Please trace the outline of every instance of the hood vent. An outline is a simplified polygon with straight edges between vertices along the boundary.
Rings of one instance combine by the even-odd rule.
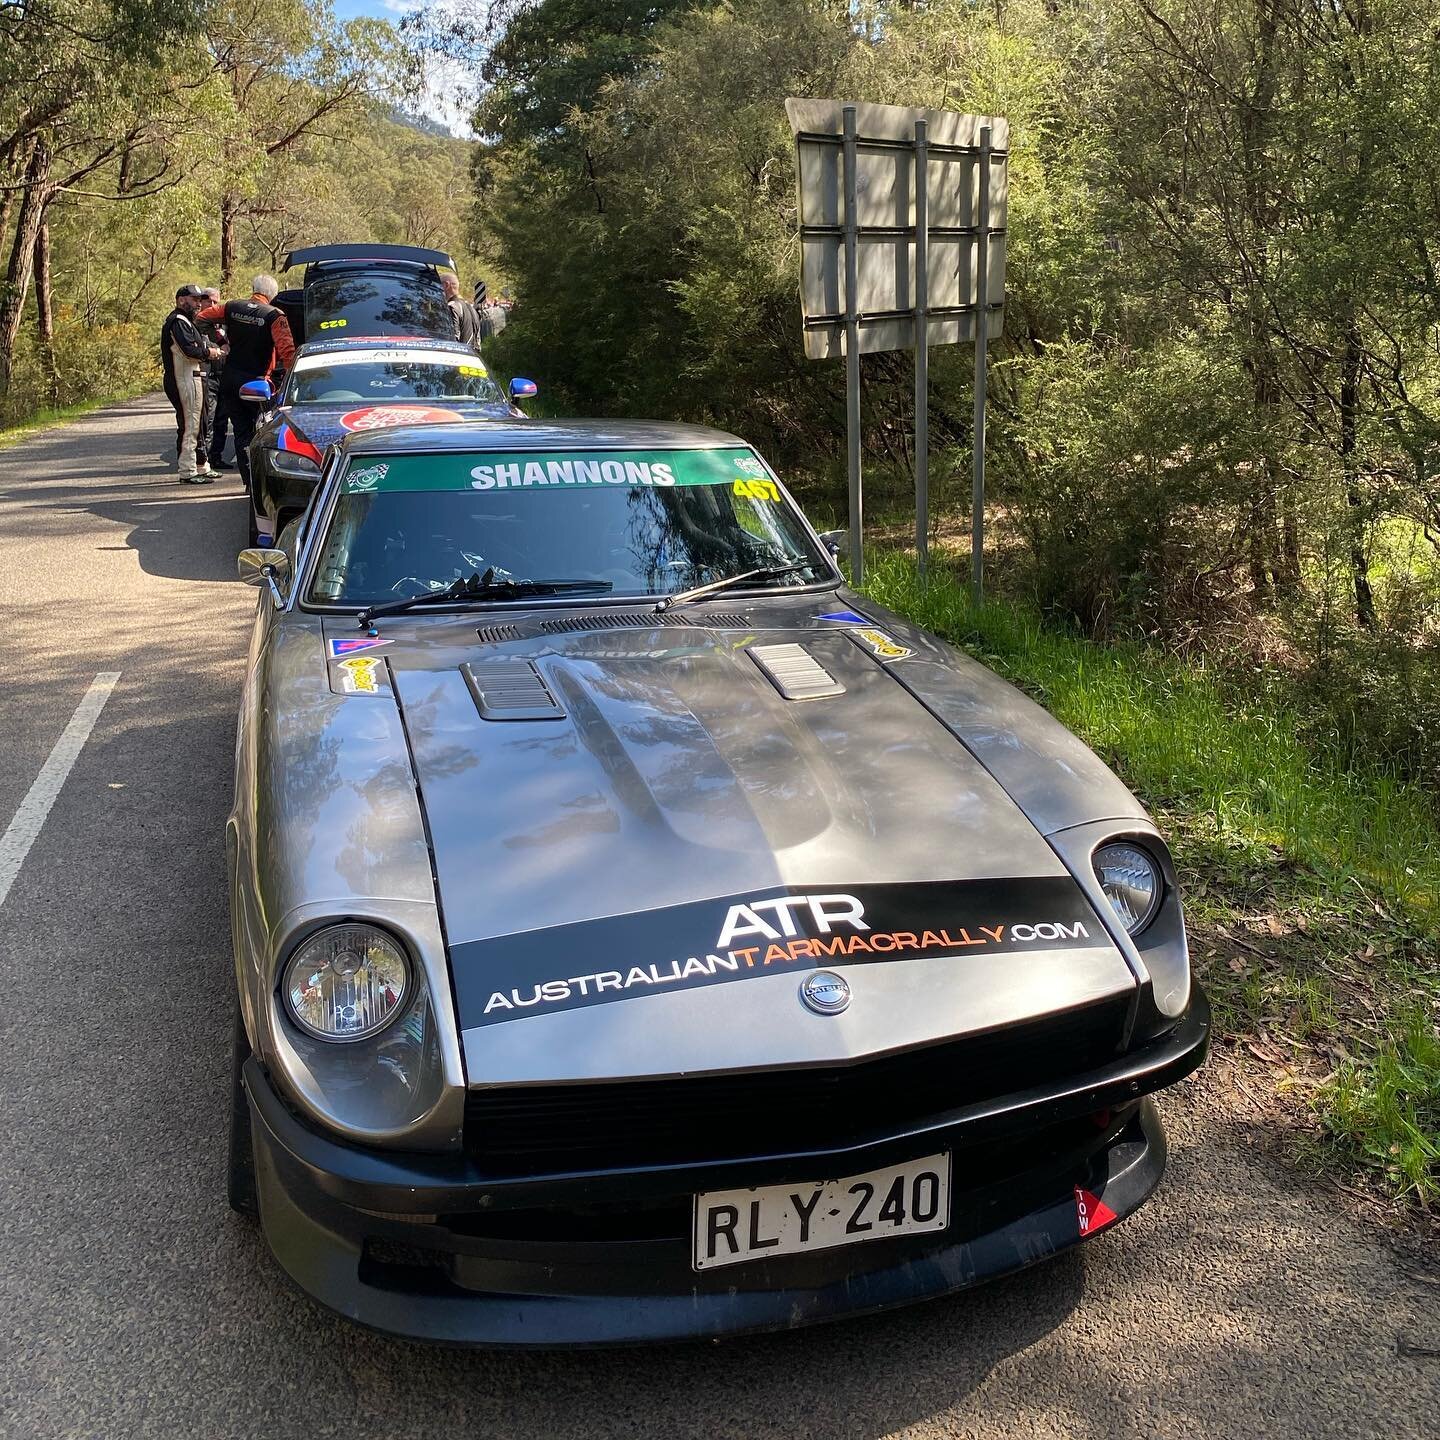
[[[514,625],[506,624],[480,626],[476,632],[481,642],[488,644],[495,644],[518,640],[521,632]]]
[[[844,694],[846,689],[798,642],[748,647],[748,652],[784,697],[794,702]]]
[[[565,719],[565,711],[557,702],[533,663],[523,661],[491,661],[462,665],[462,672],[483,719],[492,721]]]
[[[543,621],[540,627],[541,633],[558,634],[626,628],[688,627],[700,625],[706,628],[750,628],[744,616],[734,613],[705,613],[697,619],[685,614],[662,611],[617,611],[612,614],[595,613]]]

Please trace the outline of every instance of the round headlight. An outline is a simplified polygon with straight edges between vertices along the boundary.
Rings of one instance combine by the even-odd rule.
[[[1138,846],[1127,843],[1112,843],[1100,847],[1094,854],[1094,868],[1102,890],[1114,911],[1131,935],[1137,935],[1153,919],[1162,898],[1163,882],[1158,866],[1148,853]]]
[[[284,970],[281,992],[290,1016],[304,1032],[320,1039],[334,1041],[360,1040],[375,1035],[402,1011],[409,990],[409,967],[402,949],[382,930],[366,924],[340,924],[318,931],[299,947]]]

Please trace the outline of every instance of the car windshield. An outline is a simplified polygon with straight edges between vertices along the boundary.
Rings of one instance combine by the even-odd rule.
[[[437,274],[422,269],[389,271],[344,267],[316,276],[304,286],[306,336],[313,339],[395,334],[453,338],[454,324]]]
[[[303,356],[296,360],[286,404],[377,402],[419,399],[504,403],[504,397],[478,356],[467,358],[459,353],[441,358],[423,351],[385,351],[359,356]]]
[[[663,596],[750,571],[798,564],[798,571],[768,578],[769,585],[804,585],[832,575],[828,561],[808,535],[799,514],[749,448],[727,449],[487,452],[352,457],[342,481],[306,598],[316,604],[365,606],[440,589],[460,578],[493,572],[492,579],[605,581],[612,596]]]

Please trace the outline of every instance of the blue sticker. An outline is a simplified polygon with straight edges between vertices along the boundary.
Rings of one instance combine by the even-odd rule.
[[[350,638],[345,639],[332,639],[328,642],[331,658],[337,658],[388,644],[388,640],[376,638]]]
[[[816,618],[821,620],[849,624],[869,625],[873,623],[866,617],[849,610],[823,613]]]

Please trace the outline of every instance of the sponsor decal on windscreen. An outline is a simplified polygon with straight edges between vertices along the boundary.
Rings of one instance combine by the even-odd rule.
[[[379,484],[358,484],[356,471],[346,475],[345,491],[446,491],[575,493],[606,487],[661,488],[723,484],[749,499],[779,501],[779,487],[765,474],[763,464],[748,447],[698,450],[610,450],[458,453],[391,457]]]
[[[1108,946],[1109,937],[1073,880],[1066,876],[993,881],[936,882],[916,885],[861,885],[831,890],[784,888],[759,896],[729,897],[455,945],[452,969],[464,1028],[597,1005],[665,991],[701,988],[825,964],[888,963],[930,957],[963,958],[983,954]]]

